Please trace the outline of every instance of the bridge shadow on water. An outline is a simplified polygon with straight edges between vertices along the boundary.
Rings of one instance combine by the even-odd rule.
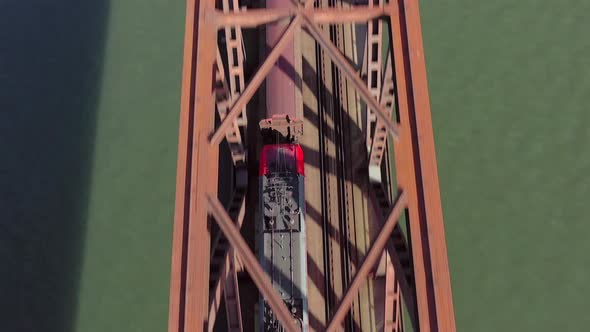
[[[0,260],[2,267],[0,278],[0,320],[3,331],[55,331],[66,332],[74,330],[77,313],[77,300],[82,254],[84,243],[98,99],[101,82],[105,33],[109,8],[108,0],[86,1],[63,0],[59,1],[9,1],[0,4],[0,189]]]

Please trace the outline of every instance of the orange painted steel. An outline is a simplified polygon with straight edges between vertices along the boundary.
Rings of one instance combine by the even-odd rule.
[[[225,31],[226,52],[228,65],[229,83],[231,100],[235,100],[244,88],[245,83],[244,70],[244,48],[241,27],[231,26],[225,26]],[[223,11],[227,14],[230,10],[235,13],[240,11],[238,0],[223,0],[222,3]],[[236,121],[238,125],[243,127],[247,124],[246,111],[245,106],[241,114]]]
[[[211,138],[211,142],[217,144],[220,142],[226,131],[231,124],[239,115],[242,110],[250,100],[261,84],[280,56],[282,52],[287,46],[289,41],[291,41],[294,35],[295,31],[299,28],[301,20],[301,15],[297,15],[291,22],[269,54],[267,58],[258,70],[252,79],[248,84],[241,95],[240,95],[232,106],[225,119],[224,119]]]
[[[364,23],[370,20],[386,16],[389,10],[389,5],[377,7],[360,5],[344,8],[321,8],[313,9],[308,7],[302,8],[276,8],[254,9],[239,12],[227,13],[216,11],[214,17],[215,22],[221,26],[230,25],[245,28],[253,28],[262,25],[273,23],[280,20],[296,16],[299,12],[305,15],[312,21],[317,24],[354,23]],[[308,3],[313,4],[313,1]]]
[[[371,146],[369,156],[369,164],[372,166],[380,166],[387,147],[387,134],[386,127],[380,119],[376,119],[375,128],[372,134],[372,138],[369,142]],[[390,54],[389,52],[385,60],[385,71],[383,75],[383,83],[380,87],[381,91],[378,93],[380,94],[379,101],[383,105],[390,111],[390,117],[393,110],[395,101],[395,92],[394,90],[395,86],[393,78],[393,71]]]
[[[207,135],[214,127],[214,104],[213,88],[215,55],[216,29],[202,20],[201,13],[215,9],[214,0],[200,1],[188,0],[186,10],[185,44],[184,52],[178,151],[175,213],[173,231],[173,241],[171,271],[169,317],[169,331],[203,331],[207,320],[207,312],[208,296],[204,296],[203,290],[208,288],[208,269],[202,268],[209,265],[209,245],[210,237],[207,225],[207,208],[205,196],[208,192],[217,194],[218,154],[217,147],[211,147],[207,142]],[[208,173],[207,177],[197,176]]]
[[[389,132],[389,134],[395,137],[398,136],[398,130],[397,125],[389,116],[389,111],[378,102],[371,94],[366,85],[358,75],[355,69],[350,64],[347,59],[338,49],[308,17],[303,16],[303,20],[308,31],[321,46],[326,53],[338,67],[346,76],[349,81],[355,88],[363,100],[374,110],[376,114],[385,124]]]
[[[419,325],[419,331],[455,331],[455,324],[443,222],[430,110],[418,6],[418,0],[396,0],[398,15],[391,15],[393,47],[397,88],[398,111],[400,119],[400,139],[394,143],[397,184],[409,192],[408,206],[410,225],[410,239],[412,246]]]
[[[387,243],[387,249],[395,274],[395,279],[403,296],[410,319],[414,325],[417,321],[417,313],[413,279],[413,268],[402,265],[402,260],[410,259],[409,249],[399,225],[397,225]],[[387,199],[382,203],[378,198],[379,196],[385,196],[381,184],[373,184],[369,191],[370,201],[378,217],[385,218],[387,211],[384,210],[390,208],[390,204]],[[385,313],[389,313],[386,309]],[[379,193],[381,190],[381,195]]]
[[[213,286],[209,288],[209,322],[215,322],[216,317],[221,304],[221,296],[224,296],[225,302],[228,331],[243,331],[237,277],[237,260],[233,250],[220,230],[217,235],[211,247],[211,258],[209,270],[210,276],[210,287],[213,281]],[[245,213],[245,187],[241,186],[237,186],[227,210],[230,217],[234,220],[238,227],[242,226]],[[214,257],[220,251],[224,253],[217,257],[218,261],[217,263]],[[213,331],[214,324],[209,324],[209,332]],[[220,245],[221,242],[226,245]]]
[[[235,92],[231,90],[227,83],[225,71],[219,50],[217,50],[216,59],[216,71],[215,75],[216,79],[215,83],[216,87],[215,91],[216,106],[220,119],[224,119],[229,109],[230,104],[233,99],[237,97]],[[240,124],[238,118],[232,122],[231,129],[226,132],[225,137],[228,144],[234,165],[240,165],[246,162],[246,156],[244,144],[240,131]],[[245,125],[245,121],[241,122]]]
[[[375,264],[382,254],[383,250],[407,203],[405,193],[401,192],[379,234],[373,242],[367,254],[350,284],[336,310],[326,330],[327,331],[335,331],[341,327],[340,325],[345,317],[360,287]]]
[[[260,85],[277,59],[285,45],[303,25],[343,72],[362,98],[384,124],[389,134],[393,136],[397,182],[403,196],[410,223],[408,238],[412,248],[413,280],[402,287],[402,296],[416,296],[417,328],[421,331],[455,331],[455,325],[437,172],[418,6],[418,0],[394,0],[369,14],[361,9],[312,9],[312,0],[284,11],[269,12],[258,19],[240,12],[221,15],[215,8],[215,0],[187,0],[187,7],[179,134],[176,197],[170,291],[169,332],[191,331],[207,331],[213,322],[208,322],[209,279],[208,270],[210,255],[209,215],[212,215],[235,251],[243,258],[243,263],[257,286],[285,328],[291,332],[297,329],[285,304],[280,298],[228,214],[217,199],[218,145]],[[244,25],[268,23],[284,17],[292,17],[292,21],[266,60],[234,103],[218,128],[214,128],[215,99],[214,94],[215,70],[218,29],[230,23],[230,16],[241,17]],[[316,25],[320,23],[369,20],[382,15],[381,10],[391,21],[391,32],[399,123],[391,120],[388,110],[374,98],[349,62]],[[385,235],[378,237],[365,261],[379,256],[386,244],[391,257],[395,257],[395,247],[388,238],[397,220],[400,204],[396,204],[382,231]],[[363,281],[366,275],[358,274],[330,323],[330,328],[340,325],[355,285]],[[398,278],[403,275],[403,268],[398,266],[395,271]]]
[[[401,316],[402,314],[400,291],[395,272],[391,262],[388,261],[386,266],[385,285],[385,303],[384,332],[403,332],[403,325]]]
[[[381,20],[374,19],[367,22],[366,47],[365,59],[367,75],[367,87],[373,97],[380,101],[381,88],[382,84],[382,63],[383,23]],[[368,108],[366,112],[367,141],[367,145],[369,148],[372,144],[372,138],[375,134],[372,129],[373,128],[373,124],[377,119],[372,110]],[[378,4],[377,8],[382,8],[385,0],[369,1],[369,6],[373,8]],[[370,162],[372,161],[370,157]]]
[[[288,308],[272,285],[269,278],[265,272],[241,235],[239,230],[235,225],[219,201],[215,197],[207,196],[209,212],[215,217],[215,220],[234,248],[237,253],[241,256],[245,267],[256,285],[283,326],[287,331],[294,332],[299,330],[294,321]]]

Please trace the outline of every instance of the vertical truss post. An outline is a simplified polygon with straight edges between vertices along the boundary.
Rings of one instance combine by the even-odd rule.
[[[403,327],[401,323],[401,302],[400,291],[394,268],[388,258],[387,262],[385,280],[385,307],[384,314],[385,312],[384,322],[385,320],[384,329],[385,332],[403,332]]]
[[[215,321],[220,305],[222,293],[225,299],[225,307],[227,315],[228,330],[234,332],[243,330],[242,319],[239,297],[239,289],[237,279],[237,258],[227,239],[219,229],[211,246],[211,260],[209,268],[210,279],[209,284],[209,332],[213,331]],[[245,213],[246,176],[244,168],[237,171],[238,182],[227,207],[227,211],[231,219],[235,221],[238,227],[242,226]]]
[[[390,16],[391,24],[400,124],[400,139],[394,143],[397,181],[398,185],[408,191],[408,210],[410,225],[409,237],[411,241],[420,332],[435,331],[455,331],[454,316],[441,206],[429,102],[428,97],[425,66],[417,0],[391,0],[395,2],[397,15],[393,11]]]
[[[175,216],[174,220],[168,332],[206,330],[208,298],[208,269],[202,268],[209,265],[210,236],[208,226],[206,194],[210,193],[217,196],[218,148],[207,144],[208,136],[214,125],[214,110],[215,102],[213,93],[214,69],[216,46],[216,27],[205,21],[203,13],[214,10],[215,0],[187,0],[185,38],[178,152]],[[208,177],[198,176],[206,173]]]
[[[226,261],[226,270],[227,276],[224,287],[224,295],[227,317],[228,332],[239,332],[243,331],[238,282],[237,277],[235,264],[236,260],[234,250],[231,248]],[[212,321],[209,325],[213,325]]]
[[[223,120],[226,116],[232,101],[234,99],[227,84],[223,64],[219,50],[217,50],[216,63],[216,72],[215,76],[216,80],[215,85],[215,95],[217,110],[221,120]],[[243,166],[246,161],[246,155],[238,121],[239,117],[233,121],[230,129],[226,132],[225,137],[229,147],[233,163],[236,167]]]
[[[212,258],[209,269],[210,277],[209,331],[213,330],[215,320],[220,305],[221,293],[224,294],[228,331],[239,332],[243,330],[236,266],[236,257],[227,240],[219,231],[211,248]],[[244,55],[242,31],[240,26],[225,26],[226,51],[228,67],[229,87],[226,78],[226,74],[219,49],[217,49],[216,64],[216,103],[218,112],[222,121],[226,116],[231,105],[237,98],[244,88]],[[247,123],[246,112],[246,106],[244,106],[241,114],[234,119],[230,128],[225,135],[231,154],[234,166],[234,174],[237,180],[228,209],[231,217],[241,226],[244,215],[245,196],[247,184],[247,177],[245,168],[246,156],[244,145],[240,131],[240,127],[246,127]],[[222,0],[223,13],[233,12],[239,13],[238,0],[229,0]]]
[[[242,27],[225,25],[224,30],[226,43],[226,47],[228,63],[228,69],[230,88],[231,102],[234,102],[239,95],[244,89],[245,84],[244,71],[244,54],[242,32]],[[236,12],[240,11],[238,0],[222,0],[223,13],[227,13],[231,11]],[[241,127],[247,125],[246,106],[244,106],[241,114],[236,118],[237,125]]]
[[[375,171],[371,172],[371,179],[381,183],[381,164],[387,145],[387,129],[384,123],[380,119],[376,119],[372,137],[369,142],[371,145],[369,157],[369,167],[373,167]],[[388,52],[385,62],[385,72],[383,76],[383,80],[381,85],[380,98],[379,97],[380,102],[386,109],[390,111],[390,116],[391,118],[395,100],[393,74],[391,59],[391,52]]]
[[[382,35],[382,23],[380,19],[377,18],[367,21],[366,59],[367,69],[367,86],[373,97],[379,100],[381,88],[382,72],[382,63],[381,58],[383,33]],[[377,118],[371,109],[367,106],[366,118],[367,124],[367,148],[370,148],[372,143],[373,130],[373,126]],[[375,6],[382,7],[384,0],[368,0],[369,9]]]

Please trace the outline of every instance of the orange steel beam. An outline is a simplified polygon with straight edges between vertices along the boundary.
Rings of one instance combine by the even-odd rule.
[[[363,23],[370,20],[386,16],[389,10],[389,5],[377,7],[360,5],[344,8],[321,8],[315,9],[306,7],[302,8],[289,7],[285,8],[251,9],[245,11],[224,13],[216,10],[213,21],[220,26],[233,26],[245,28],[253,28],[262,25],[274,23],[280,20],[296,16],[299,13],[306,15],[312,21],[317,24],[356,23]],[[309,3],[313,4],[313,1]]]
[[[394,237],[389,237],[387,243],[387,249],[393,267],[395,271],[395,277],[405,301],[406,305],[411,320],[414,325],[417,321],[416,302],[413,285],[409,280],[403,267],[398,253],[395,248]],[[375,190],[371,188],[369,191],[369,199],[371,204],[379,216],[379,211],[382,210],[377,202]]]
[[[366,62],[367,86],[372,95],[381,102],[380,96],[382,81],[382,55],[383,33],[383,22],[380,20],[371,20],[367,22],[365,54],[364,62]],[[367,146],[371,146],[374,136],[378,135],[378,129],[375,125],[375,130],[372,130],[373,124],[377,119],[371,110],[367,108],[366,115]],[[385,0],[371,0],[368,5],[375,8],[381,8]],[[387,132],[385,129],[384,134],[387,138]],[[372,160],[369,157],[370,165]]]
[[[404,42],[402,32],[404,30],[403,23],[398,16],[392,16],[391,23],[395,69],[398,111],[400,120],[400,140],[394,143],[394,150],[395,166],[398,186],[403,187],[408,193],[408,216],[411,224],[408,236],[412,246],[414,276],[419,322],[415,328],[422,332],[431,330],[434,325],[430,324],[431,317],[427,289],[427,282],[422,241],[420,234],[420,215],[416,179],[414,172],[414,163],[412,149],[411,125],[409,117],[409,87],[406,81],[411,73],[406,73],[405,60]]]
[[[227,324],[228,332],[242,332],[243,330],[242,318],[238,282],[236,268],[236,256],[233,249],[230,250],[228,262],[229,264],[226,268],[227,272],[227,276],[225,280],[224,295],[227,318]],[[214,325],[213,322],[209,326]]]
[[[428,225],[429,255],[431,259],[433,284],[439,330],[446,331],[455,330],[454,310],[453,308],[450,275],[444,228],[442,208],[435,150],[426,71],[418,0],[407,1],[404,10],[404,16],[406,21],[408,40],[408,52],[410,65],[412,90],[414,94],[414,109],[416,120],[416,133],[420,140],[418,152],[421,170],[423,198],[425,207],[425,215]],[[416,98],[416,95],[421,95],[421,98]]]
[[[175,214],[173,230],[173,245],[170,290],[169,319],[168,331],[203,331],[207,322],[208,290],[208,269],[202,268],[209,265],[210,236],[207,223],[207,203],[205,197],[207,193],[217,194],[218,148],[207,144],[207,134],[213,129],[215,104],[213,88],[216,47],[216,28],[202,20],[202,13],[213,10],[215,6],[215,0],[187,0],[181,105],[178,152]],[[197,176],[208,173],[207,177]]]
[[[388,11],[387,6],[379,7],[357,6],[352,6],[345,8],[331,8],[317,9],[313,11],[308,10],[309,14],[307,15],[314,23],[319,24],[353,23],[364,23],[370,20],[385,16]]]
[[[369,166],[380,166],[387,147],[387,136],[386,129],[382,121],[378,120],[377,119],[371,140],[367,143],[370,143],[369,162]],[[390,112],[390,117],[393,112],[395,99],[395,90],[394,92],[395,84],[393,78],[393,71],[391,63],[391,52],[388,52],[385,61],[385,71],[383,74],[382,84],[380,86],[379,99],[380,103],[386,107]],[[369,128],[368,127],[368,132],[370,133]]]
[[[224,13],[224,12],[218,10],[211,16],[211,21],[219,26],[234,26],[244,28],[255,28],[262,25],[271,24],[281,20],[296,16],[297,10],[293,8],[253,8],[246,11]]]
[[[396,10],[392,9],[391,22],[397,89],[398,110],[400,121],[400,139],[394,143],[397,181],[398,185],[408,191],[408,207],[410,226],[410,238],[412,247],[419,326],[420,332],[435,331],[455,331],[454,313],[453,308],[442,212],[427,84],[418,6],[418,0],[395,0]]]
[[[387,262],[385,280],[385,289],[384,332],[403,332],[403,327],[401,323],[401,312],[402,314],[400,299],[401,301],[399,286],[396,279],[396,275],[393,267],[390,262]]]
[[[311,35],[322,47],[333,61],[346,76],[349,81],[355,88],[359,94],[368,106],[375,111],[376,115],[384,122],[391,135],[395,138],[398,136],[398,130],[397,125],[389,116],[389,111],[372,96],[366,85],[359,76],[354,68],[350,64],[347,59],[338,49],[309,18],[304,15],[303,17],[303,21],[307,30]]]
[[[227,328],[231,331],[237,330],[231,327],[239,327],[239,331],[242,331],[241,309],[239,306],[239,297],[237,283],[237,264],[236,257],[230,246],[225,254],[223,260],[218,279],[216,281],[212,291],[210,290],[209,312],[208,321],[212,323],[209,326],[209,332],[213,331],[215,321],[220,305],[222,293],[226,300],[225,302],[228,320],[228,325],[233,325]],[[245,213],[245,194],[239,195],[235,191],[232,200],[233,202],[237,196],[242,196],[239,205],[239,209],[235,217],[237,226],[241,229]],[[232,304],[236,309],[231,310],[228,302],[227,295],[228,291],[232,293],[237,302]],[[214,254],[216,246],[212,245],[210,258]],[[232,216],[232,207],[230,202],[228,214]],[[217,241],[221,238],[222,234],[218,234]]]
[[[225,26],[225,33],[226,51],[228,66],[229,81],[231,100],[233,100],[243,91],[245,83],[244,66],[244,48],[242,30],[240,27]],[[240,12],[239,0],[222,0],[222,7],[225,13],[231,12]],[[244,126],[247,124],[246,109],[245,107],[237,122],[239,126]]]
[[[406,206],[407,202],[405,193],[401,192],[379,234],[372,244],[363,261],[343,297],[325,331],[335,331],[341,327],[342,320],[344,319],[360,287],[366,279],[369,273],[377,261],[381,257],[384,248],[390,235],[398,221],[401,214]]]

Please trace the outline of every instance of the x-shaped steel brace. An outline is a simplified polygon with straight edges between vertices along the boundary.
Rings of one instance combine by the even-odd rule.
[[[208,209],[236,252],[241,256],[245,267],[254,282],[284,327],[289,331],[299,331],[287,307],[275,289],[254,255],[241,235],[239,229],[231,219],[222,205],[217,198],[207,194]],[[383,227],[378,236],[373,242],[364,260],[347,290],[328,326],[327,331],[335,331],[350,308],[352,301],[358,290],[376,262],[380,258],[386,244],[392,232],[407,204],[407,199],[405,193],[401,191]]]
[[[313,0],[307,0],[305,5],[297,5],[273,16],[265,23],[270,23],[285,18],[293,17],[289,25],[246,87],[243,92],[233,104],[229,112],[218,128],[211,136],[209,140],[211,144],[218,144],[222,139],[231,124],[254,95],[288,44],[293,38],[296,31],[303,26],[308,32],[323,48],[333,61],[342,71],[355,88],[363,100],[371,109],[376,111],[376,115],[384,122],[389,132],[394,138],[398,138],[398,126],[390,117],[390,112],[373,97],[364,83],[348,60],[318,27],[317,23],[330,23],[330,18],[337,19],[340,14],[343,18],[347,14],[354,13],[355,9],[333,9],[329,12],[324,12],[324,16],[315,13],[320,11],[312,8]],[[380,6],[377,11],[370,9],[376,7],[365,7],[371,15],[362,15],[363,20],[382,16],[391,11]],[[239,14],[219,14],[215,11],[213,21],[218,17],[239,17]],[[228,24],[233,25],[230,20],[221,20],[224,25]],[[342,17],[336,21],[343,21]]]

